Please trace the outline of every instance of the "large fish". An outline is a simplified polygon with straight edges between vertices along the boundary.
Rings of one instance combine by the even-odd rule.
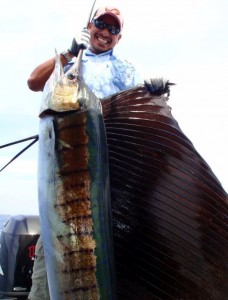
[[[114,274],[111,227],[111,218],[109,184],[108,161],[105,132],[100,102],[86,86],[80,76],[80,57],[66,74],[63,74],[59,56],[56,54],[56,64],[54,72],[45,86],[40,114],[41,118],[39,138],[39,206],[41,222],[41,231],[44,247],[50,294],[52,300],[81,299],[114,299]]]
[[[214,173],[182,131],[173,116],[167,102],[168,84],[160,80],[154,80],[102,100],[102,111],[99,100],[82,84],[81,91],[86,91],[82,97],[79,92],[76,103],[81,103],[81,107],[66,108],[73,111],[42,115],[40,135],[40,165],[39,169],[40,195],[40,206],[42,233],[47,238],[44,242],[50,287],[52,299],[113,299],[115,291],[119,300],[185,299],[190,300],[223,300],[228,298],[228,224],[227,220],[228,206],[228,197]],[[112,228],[108,228],[110,221],[110,213],[107,183],[110,175]],[[114,269],[112,263],[111,231],[114,237]],[[105,131],[107,135],[108,159],[106,154]],[[92,105],[83,105],[83,98]],[[87,255],[92,263],[88,265]],[[113,277],[117,279],[113,286]],[[105,128],[101,119],[104,118]]]

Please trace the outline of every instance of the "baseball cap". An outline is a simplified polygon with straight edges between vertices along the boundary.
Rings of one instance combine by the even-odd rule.
[[[94,18],[95,19],[97,19],[105,15],[109,15],[113,17],[118,21],[120,28],[120,30],[122,30],[123,24],[123,18],[121,14],[120,10],[114,7],[100,7],[96,12]]]

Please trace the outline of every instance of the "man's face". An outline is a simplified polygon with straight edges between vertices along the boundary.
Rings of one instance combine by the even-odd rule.
[[[121,38],[121,34],[120,33],[115,35],[111,34],[107,28],[102,29],[98,29],[94,24],[90,23],[89,26],[90,33],[91,37],[90,42],[90,48],[93,53],[98,54],[113,49],[120,39]],[[106,24],[111,25],[115,25],[115,26],[119,27],[118,21],[113,17],[109,15],[105,15],[99,18],[99,20],[103,20]]]

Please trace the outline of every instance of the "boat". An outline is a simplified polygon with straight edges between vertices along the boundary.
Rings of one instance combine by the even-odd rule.
[[[0,299],[5,299],[9,300],[16,299],[20,300],[27,299],[32,283],[31,275],[32,276],[35,254],[35,249],[36,243],[40,234],[40,225],[39,216],[35,215],[15,215],[10,217],[1,231],[0,246]]]

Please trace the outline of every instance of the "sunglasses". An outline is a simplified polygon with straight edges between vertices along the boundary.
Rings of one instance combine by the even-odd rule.
[[[95,26],[97,28],[102,30],[106,28],[107,28],[109,32],[113,35],[116,35],[120,33],[120,28],[114,25],[112,25],[108,24],[101,20],[95,19],[93,19],[92,22]]]

